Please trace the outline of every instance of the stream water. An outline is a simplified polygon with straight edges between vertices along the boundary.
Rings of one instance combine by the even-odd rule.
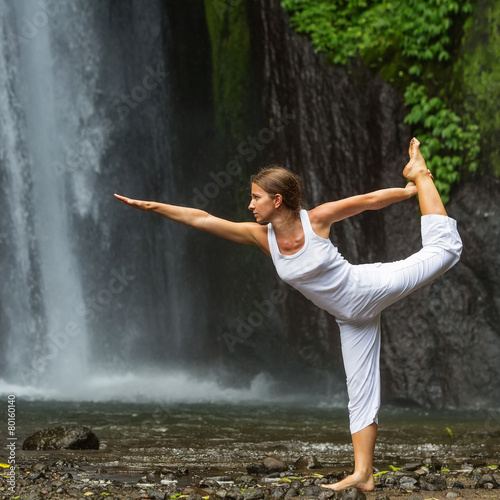
[[[317,406],[293,405],[289,403],[195,404],[70,403],[66,402],[18,400],[16,430],[19,444],[31,433],[43,427],[65,424],[85,425],[91,428],[100,439],[100,451],[85,451],[29,452],[18,450],[18,461],[45,461],[51,463],[62,457],[69,461],[86,458],[93,468],[116,479],[134,480],[154,470],[171,467],[185,467],[193,474],[200,472],[217,475],[233,471],[245,472],[247,465],[269,455],[275,455],[291,465],[302,455],[314,455],[326,469],[333,467],[351,468],[353,458],[346,410]],[[485,459],[489,463],[498,463],[500,444],[500,419],[498,413],[483,412],[428,411],[420,409],[402,409],[388,407],[380,413],[379,436],[375,453],[375,467],[383,471],[392,464],[398,466],[417,460],[429,461],[433,457],[452,469],[460,468],[466,462]]]

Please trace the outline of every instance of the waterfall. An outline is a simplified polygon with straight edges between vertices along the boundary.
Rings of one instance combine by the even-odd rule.
[[[37,246],[34,234],[33,207],[30,202],[32,181],[24,134],[25,118],[16,93],[18,78],[15,47],[9,38],[10,23],[12,16],[7,4],[2,1],[0,21],[0,105],[0,142],[2,218],[0,220],[0,243],[2,251],[0,257],[3,284],[1,288],[0,303],[2,307],[0,318],[2,345],[2,363],[3,371],[19,382],[23,376],[23,365],[26,345],[30,345],[33,353],[39,352],[42,344],[41,333],[43,329],[43,304],[33,284],[38,281],[38,276],[40,272]]]
[[[189,203],[191,190],[187,176],[171,159],[170,125],[173,106],[168,77],[168,22],[160,0],[144,5],[141,1],[89,3],[83,0],[0,0],[0,205],[4,215],[0,221],[0,260],[4,284],[0,292],[1,392],[14,392],[20,396],[78,400],[141,399],[197,400],[210,399],[255,399],[265,395],[268,378],[258,375],[244,382],[241,390],[220,384],[215,368],[210,374],[210,358],[204,346],[213,345],[204,307],[208,287],[203,285],[204,271],[200,266],[190,269],[185,247],[197,248],[186,229],[125,207],[113,198],[114,191],[132,197]]]
[[[13,115],[7,115],[11,121],[2,127],[3,134],[17,134],[5,143],[5,167],[11,182],[2,186],[13,212],[11,227],[15,235],[12,265],[17,277],[16,293],[2,299],[7,302],[4,312],[9,316],[9,349],[7,359],[6,372],[18,382],[64,391],[86,377],[87,361],[87,328],[84,322],[76,319],[75,306],[82,303],[82,290],[80,270],[73,251],[74,234],[70,231],[70,224],[67,188],[68,179],[58,174],[55,164],[62,157],[64,145],[75,143],[77,139],[70,127],[59,120],[57,107],[69,99],[64,84],[57,78],[56,67],[58,63],[52,47],[51,26],[47,12],[41,9],[42,3],[31,0],[2,5],[4,13],[11,6],[10,17],[15,24],[3,23],[4,37],[6,30],[9,42],[2,47],[11,52],[5,55],[4,78],[10,78],[11,95],[1,101],[10,109],[22,108],[15,124]],[[35,310],[22,303],[32,296],[37,296],[41,305]],[[27,156],[19,158],[18,146]],[[25,255],[31,246],[35,246],[30,256]],[[23,36],[14,37],[12,29]],[[11,357],[11,348],[16,354]]]

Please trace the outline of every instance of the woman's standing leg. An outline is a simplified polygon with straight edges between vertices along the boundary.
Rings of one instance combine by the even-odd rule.
[[[323,487],[331,489],[335,491],[340,491],[344,489],[353,487],[361,489],[363,491],[374,491],[373,464],[373,459],[378,427],[377,423],[373,423],[352,435],[353,449],[354,449],[355,469],[353,474],[342,480],[334,484],[322,485]]]
[[[380,349],[380,314],[375,317],[362,321],[347,322],[339,321],[343,357],[349,401],[349,417],[354,453],[355,466],[354,473],[340,482],[323,486],[338,491],[352,487],[356,487],[366,491],[374,490],[373,467],[373,458],[378,426],[378,413],[380,406],[380,371],[379,367]]]

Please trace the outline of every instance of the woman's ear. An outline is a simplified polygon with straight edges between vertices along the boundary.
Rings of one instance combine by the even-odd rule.
[[[283,201],[282,196],[281,194],[275,194],[274,198],[274,202],[275,208],[279,208],[282,204]]]

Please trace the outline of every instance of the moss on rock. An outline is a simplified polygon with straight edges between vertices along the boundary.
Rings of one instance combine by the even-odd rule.
[[[230,1],[216,0],[205,0],[205,9],[212,50],[212,78],[216,123],[219,131],[223,136],[241,140],[245,132],[245,124],[248,114],[250,87],[251,60],[250,33],[248,21],[246,0],[234,0]]]

